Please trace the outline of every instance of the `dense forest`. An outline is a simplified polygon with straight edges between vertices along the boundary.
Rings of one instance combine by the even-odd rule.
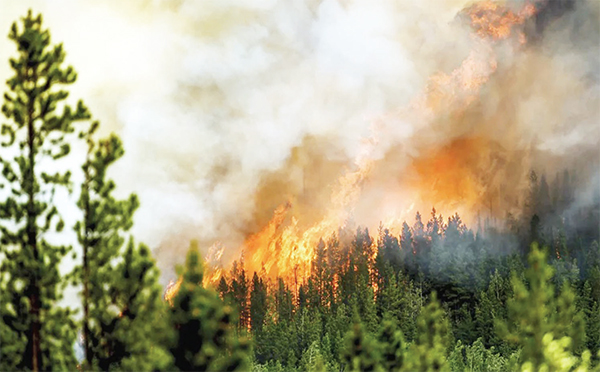
[[[243,261],[235,262],[214,288],[202,285],[205,268],[196,243],[192,243],[184,265],[178,269],[182,284],[168,296],[158,282],[159,273],[149,247],[136,242],[129,233],[139,201],[135,194],[121,200],[114,196],[115,185],[106,172],[125,153],[121,140],[114,134],[99,139],[100,125],[82,101],[70,106],[66,87],[76,81],[75,69],[64,65],[65,53],[61,45],[53,45],[40,17],[30,13],[12,27],[8,36],[16,45],[16,57],[8,61],[14,75],[8,80],[2,108],[2,188],[0,208],[0,371],[40,370],[325,371],[600,371],[600,193],[587,205],[574,204],[577,175],[567,170],[556,175],[531,173],[528,200],[520,216],[507,216],[502,221],[482,218],[475,229],[466,227],[458,214],[445,219],[433,209],[429,218],[417,213],[414,221],[405,222],[398,237],[383,226],[376,233],[350,224],[319,241],[308,281],[291,283],[260,272],[246,272]],[[82,218],[73,226],[65,226],[54,195],[61,192],[73,193]],[[63,169],[60,160],[72,156],[71,147],[77,140],[87,148],[79,163],[83,181],[75,185],[71,170]],[[80,289],[80,305],[68,308],[63,299],[67,286]],[[69,228],[77,235],[77,250],[60,239]],[[60,264],[70,257],[78,263],[66,271]]]

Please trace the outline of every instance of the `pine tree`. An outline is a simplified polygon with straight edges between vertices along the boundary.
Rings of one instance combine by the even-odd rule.
[[[600,302],[593,302],[588,314],[586,324],[587,328],[586,329],[586,346],[595,356],[597,355],[600,360]]]
[[[166,305],[161,296],[162,289],[158,282],[159,274],[149,249],[143,245],[136,246],[131,239],[122,255],[122,261],[114,267],[112,273],[115,279],[109,280],[103,286],[95,282],[89,298],[99,301],[90,307],[89,346],[88,367],[103,370],[152,370],[169,368],[172,359],[165,346],[170,334]],[[103,292],[101,287],[106,287]]]
[[[386,263],[388,264],[397,271],[401,269],[401,254],[400,245],[397,238],[391,235],[389,229],[384,229],[380,227],[379,235],[377,245],[377,249],[378,251],[376,259],[376,266],[381,275],[384,271],[384,267]]]
[[[552,331],[552,326],[548,321],[552,311],[551,301],[555,292],[550,282],[553,274],[552,268],[546,262],[546,254],[534,243],[528,258],[530,267],[525,271],[525,276],[529,283],[529,290],[522,281],[513,274],[512,283],[514,294],[513,298],[509,299],[507,304],[508,312],[508,321],[499,320],[495,323],[498,334],[506,340],[523,348],[521,355],[523,360],[532,362],[535,369],[544,362],[542,341],[545,334]]]
[[[341,354],[342,360],[348,367],[349,371],[381,371],[382,369],[376,343],[365,331],[360,321],[359,315],[355,311],[354,319],[351,330],[347,332],[344,341],[344,347]]]
[[[293,297],[292,293],[281,278],[278,278],[278,285],[277,290],[275,294],[275,309],[277,316],[277,322],[288,322],[292,321],[293,313],[294,315]]]
[[[381,363],[384,370],[392,372],[400,371],[403,367],[405,350],[404,339],[402,333],[399,329],[395,320],[388,316],[384,315],[384,319],[381,325],[378,337],[379,347],[381,351]]]
[[[312,261],[311,268],[311,282],[314,283],[314,288],[316,296],[316,305],[323,306],[325,302],[324,300],[326,296],[325,291],[327,284],[327,267],[326,246],[324,241],[320,239],[318,244],[317,244],[315,257]]]
[[[446,371],[450,368],[447,362],[447,350],[450,340],[450,326],[437,298],[437,293],[433,291],[429,304],[424,307],[417,320],[417,336],[414,342],[409,349],[407,359],[407,370],[414,371]]]
[[[589,280],[584,283],[581,299],[581,306],[583,314],[585,317],[585,323],[586,327],[585,331],[586,339],[586,348],[591,351],[592,355],[596,356],[600,350],[600,302],[596,301],[591,295],[591,286]]]
[[[0,159],[2,165],[3,187],[8,190],[7,197],[0,205],[1,250],[5,257],[1,269],[4,276],[5,291],[9,294],[0,307],[3,327],[17,343],[7,350],[19,351],[20,360],[15,367],[24,370],[72,369],[75,365],[72,347],[75,335],[71,312],[56,306],[61,297],[61,288],[64,283],[59,272],[59,263],[70,250],[69,246],[55,245],[46,237],[50,232],[61,232],[65,226],[52,199],[59,188],[70,190],[70,171],[58,172],[43,168],[44,161],[55,161],[68,155],[71,149],[66,137],[75,130],[73,123],[91,118],[87,109],[80,100],[74,109],[65,102],[68,92],[60,88],[75,82],[77,76],[72,67],[63,67],[65,53],[61,45],[52,46],[49,31],[42,28],[42,15],[34,16],[30,10],[19,28],[16,22],[12,24],[8,37],[17,45],[18,57],[9,59],[14,75],[6,81],[10,91],[4,94],[3,114],[9,121],[2,126],[2,134],[5,140],[1,145],[15,156],[3,155]],[[0,352],[2,364],[13,357]]]
[[[529,284],[529,288],[518,276],[513,275],[512,284],[514,295],[507,303],[508,311],[508,319],[504,321],[496,321],[496,329],[498,334],[506,340],[521,347],[521,360],[535,370],[551,362],[546,352],[548,344],[548,337],[555,340],[566,339],[564,346],[566,351],[582,351],[585,338],[584,319],[582,313],[575,308],[575,295],[568,284],[564,285],[561,295],[555,301],[554,294],[554,288],[551,282],[553,274],[553,269],[546,261],[546,252],[542,250],[534,243],[528,258],[529,266],[525,272],[525,278]]]
[[[154,368],[153,362],[162,363],[142,356],[146,354],[161,355],[161,342],[155,337],[164,333],[164,319],[159,322],[159,316],[165,312],[164,305],[160,299],[161,289],[158,283],[158,273],[147,248],[143,246],[136,248],[131,242],[125,252],[123,248],[125,241],[122,233],[132,228],[133,215],[139,204],[136,196],[132,194],[126,200],[117,200],[111,195],[117,185],[111,180],[106,178],[107,168],[125,154],[120,140],[115,134],[96,142],[93,137],[100,124],[94,122],[88,131],[80,133],[88,145],[86,160],[83,166],[84,179],[78,204],[83,213],[83,220],[78,222],[75,227],[79,242],[83,249],[83,261],[80,272],[80,278],[83,285],[83,332],[86,367],[106,369],[129,365],[136,369]],[[114,263],[123,260],[116,268]],[[110,309],[121,309],[118,313]],[[115,276],[115,272],[124,274]]]
[[[584,349],[586,338],[586,329],[584,313],[576,307],[576,295],[569,282],[565,281],[560,294],[556,301],[556,315],[554,321],[554,326],[553,335],[558,338],[567,336],[571,339],[571,350],[576,354],[580,356]]]
[[[485,346],[488,347],[494,346],[499,348],[502,344],[502,340],[497,335],[494,329],[494,323],[498,321],[504,321],[506,318],[506,302],[510,293],[510,287],[507,279],[501,276],[497,269],[491,277],[487,290],[480,293],[479,302],[476,307],[475,314],[475,319],[478,336],[481,338]]]
[[[224,304],[216,292],[202,287],[203,270],[196,243],[192,243],[186,259],[185,267],[179,270],[183,278],[180,288],[173,300],[173,305],[171,313],[171,322],[176,331],[170,349],[174,359],[175,367],[183,371],[197,370],[201,371],[224,370],[231,371],[248,369],[248,345],[246,340],[235,338],[235,332],[234,315],[231,307]]]
[[[235,262],[232,270],[231,291],[233,301],[237,308],[239,315],[239,325],[240,329],[248,329],[250,325],[250,313],[248,304],[249,296],[249,284],[244,267],[243,262]]]
[[[251,328],[253,332],[257,333],[262,331],[267,313],[267,289],[261,277],[260,279],[255,271],[252,280],[252,290],[250,296],[250,306]]]
[[[219,283],[217,287],[217,290],[221,299],[224,301],[230,301],[230,289],[226,279],[225,276],[221,276]]]
[[[413,241],[413,234],[410,227],[405,221],[402,226],[402,232],[400,240],[401,255],[401,259],[403,266],[405,272],[409,273],[410,276],[414,278],[415,277],[414,273],[416,268],[416,261],[414,248]]]

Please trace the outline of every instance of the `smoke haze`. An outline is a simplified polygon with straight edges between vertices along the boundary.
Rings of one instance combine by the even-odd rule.
[[[332,194],[343,176],[358,169],[366,158],[372,164],[351,207],[351,216],[361,225],[376,226],[382,218],[413,218],[417,209],[426,214],[433,205],[446,215],[457,211],[470,223],[478,212],[501,217],[521,210],[531,168],[552,175],[567,167],[578,173],[578,203],[588,203],[599,182],[600,96],[600,1],[536,1],[538,12],[520,27],[528,42],[520,45],[516,33],[506,40],[484,43],[477,41],[463,11],[475,1],[400,2],[392,0],[288,0],[88,2],[0,0],[0,31],[7,34],[11,23],[30,9],[43,14],[55,42],[64,42],[68,61],[80,74],[70,96],[84,99],[106,131],[116,131],[124,141],[126,154],[112,172],[121,193],[137,192],[141,200],[133,234],[154,248],[163,270],[182,260],[190,238],[198,238],[206,248],[217,240],[227,247],[226,256],[236,258],[237,248],[247,236],[260,230],[271,218],[276,207],[288,201],[300,227],[308,227],[329,213]],[[0,79],[9,78],[7,59],[15,50],[5,37],[0,39]],[[446,80],[467,78],[477,86],[460,91],[449,89]],[[475,67],[463,69],[472,75],[451,75],[466,59]],[[508,3],[509,9],[522,9],[523,1]]]

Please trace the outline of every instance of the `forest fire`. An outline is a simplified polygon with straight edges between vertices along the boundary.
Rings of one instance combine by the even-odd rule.
[[[281,277],[289,284],[303,283],[310,274],[310,265],[315,255],[315,248],[321,238],[325,239],[342,227],[352,215],[355,203],[361,198],[362,184],[369,179],[371,172],[378,164],[371,156],[380,137],[385,135],[385,125],[375,127],[372,137],[364,141],[359,155],[354,163],[355,170],[346,172],[333,187],[329,207],[323,217],[307,229],[300,229],[298,217],[294,215],[291,202],[287,201],[274,210],[271,220],[258,232],[248,236],[240,249],[244,267],[249,273],[263,271],[271,278]],[[425,143],[422,150],[426,155],[414,159],[412,169],[415,176],[403,186],[411,192],[412,198],[409,208],[402,208],[401,216],[397,216],[387,221],[385,227],[398,231],[403,220],[411,220],[415,206],[429,208],[432,204],[447,216],[459,212],[464,220],[488,205],[486,187],[494,170],[490,165],[496,162],[490,149],[498,146],[483,136],[475,137],[457,137],[442,149],[430,150]],[[537,11],[532,3],[526,3],[521,10],[515,12],[495,2],[483,1],[473,5],[463,11],[469,18],[473,31],[474,48],[460,66],[450,73],[439,73],[430,77],[426,90],[407,108],[401,110],[391,116],[409,115],[434,122],[439,115],[453,115],[457,117],[477,99],[480,90],[497,68],[497,62],[492,43],[517,35],[518,44],[525,43],[525,36],[519,27]],[[204,282],[216,284],[222,274],[221,266],[209,258],[209,268]],[[368,226],[373,232],[378,227],[374,226]]]
[[[0,370],[58,370],[299,371],[558,370],[597,371],[600,363],[600,92],[600,2],[589,0],[461,0],[440,2],[431,8],[417,2],[316,0],[218,3],[187,0],[124,5],[102,0],[99,13],[74,0],[66,0],[62,8],[31,0],[3,5],[0,24],[13,48],[0,48],[0,73],[5,81],[0,188],[5,191],[0,201],[0,334]]]

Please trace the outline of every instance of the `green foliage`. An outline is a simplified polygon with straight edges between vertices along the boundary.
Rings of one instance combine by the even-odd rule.
[[[552,314],[552,300],[555,292],[550,282],[554,271],[546,262],[546,254],[534,243],[528,258],[529,267],[525,272],[525,276],[529,283],[529,288],[518,278],[513,273],[512,284],[514,295],[507,303],[508,313],[508,321],[497,321],[496,326],[499,335],[508,341],[521,346],[523,348],[521,356],[524,360],[531,361],[533,368],[537,368],[544,360],[542,340],[545,334],[553,330],[549,321]]]
[[[535,365],[535,361],[527,360],[521,366],[521,372],[549,371],[564,372],[574,371],[572,372],[584,372],[591,371],[591,352],[585,351],[580,359],[570,353],[571,345],[571,341],[569,337],[564,337],[557,340],[554,339],[552,333],[548,333],[542,338],[543,347],[542,352],[543,360],[539,365]]]
[[[566,281],[559,297],[554,299],[554,289],[551,283],[553,269],[547,264],[545,252],[538,249],[537,244],[533,244],[528,258],[529,266],[525,272],[525,277],[529,283],[529,288],[518,278],[513,275],[513,284],[514,297],[508,301],[508,320],[495,323],[499,334],[522,348],[521,356],[522,370],[569,370],[577,364],[581,363],[583,370],[587,370],[586,366],[590,358],[591,352],[583,351],[581,361],[571,352],[581,353],[585,339],[584,313],[576,308],[576,295]],[[556,335],[561,338],[555,341],[552,335]]]
[[[378,371],[382,370],[377,344],[365,331],[364,327],[361,323],[357,313],[355,313],[354,320],[351,329],[347,333],[344,340],[344,347],[341,352],[341,356],[342,360],[347,367],[349,371]]]
[[[471,346],[464,346],[459,340],[449,357],[450,366],[452,371],[476,372],[481,371],[498,371],[498,372],[510,370],[507,359],[497,353],[494,353],[495,349],[494,347],[487,349],[484,345],[481,339],[477,339]]]
[[[381,365],[385,371],[399,371],[403,368],[405,349],[404,338],[395,321],[388,316],[386,316],[382,322],[378,336],[379,347],[381,355]]]
[[[158,271],[148,248],[143,245],[136,246],[131,240],[123,254],[123,260],[112,270],[113,280],[106,282],[103,293],[97,293],[90,296],[97,302],[90,308],[89,347],[89,368],[104,370],[143,370],[166,369],[170,365],[171,357],[163,346],[171,331],[167,317],[166,304],[161,298],[162,289],[158,284]]]
[[[252,290],[250,296],[250,306],[251,328],[254,333],[261,332],[264,325],[267,312],[267,289],[265,284],[262,279],[258,277],[257,273],[254,273],[252,280]]]
[[[425,306],[417,320],[417,335],[415,341],[410,347],[406,361],[407,369],[413,371],[446,371],[450,368],[447,362],[447,349],[449,345],[450,337],[450,330],[448,321],[434,291],[431,296],[429,303]]]
[[[576,304],[576,294],[569,283],[565,281],[560,294],[556,301],[556,310],[553,333],[561,337],[565,336],[570,338],[571,351],[580,356],[585,347],[586,333],[585,316],[582,310],[577,309]]]
[[[2,112],[8,121],[1,125],[2,145],[5,149],[0,159],[3,177],[1,186],[6,190],[6,197],[0,204],[0,252],[5,256],[1,263],[3,299],[0,309],[2,334],[16,343],[0,350],[0,369],[11,368],[26,370],[74,369],[76,364],[72,349],[75,336],[75,328],[71,310],[58,307],[66,281],[59,272],[59,264],[71,248],[64,245],[54,245],[47,237],[49,233],[62,231],[65,225],[52,201],[57,189],[71,190],[70,171],[53,171],[54,167],[47,163],[63,158],[71,151],[66,137],[74,131],[74,123],[90,117],[87,109],[80,100],[74,109],[65,102],[68,92],[60,88],[75,82],[76,74],[72,67],[63,67],[65,55],[61,44],[52,47],[49,30],[42,28],[42,15],[34,16],[30,10],[20,26],[16,23],[12,24],[8,37],[17,46],[18,55],[9,61],[14,75],[6,81],[9,91],[4,94]]]
[[[160,301],[161,288],[158,284],[158,273],[147,248],[143,246],[135,248],[132,241],[125,251],[123,232],[129,230],[133,223],[133,215],[139,204],[136,195],[130,195],[126,200],[117,200],[111,195],[116,186],[113,181],[106,179],[107,169],[125,153],[120,140],[115,134],[96,142],[93,137],[100,124],[94,122],[89,129],[79,135],[89,144],[86,160],[83,166],[84,179],[78,204],[83,213],[83,220],[76,223],[75,230],[83,250],[83,263],[77,272],[83,287],[83,333],[86,368],[99,368],[103,370],[129,367],[133,369],[153,369],[169,361],[157,335],[165,335],[165,319],[159,319],[165,305]],[[115,272],[124,274],[115,276]],[[118,264],[120,256],[122,261]]]
[[[476,307],[476,324],[477,334],[481,337],[483,342],[486,347],[494,346],[499,348],[502,344],[502,340],[497,335],[494,329],[494,323],[502,321],[506,319],[506,304],[510,291],[510,286],[508,280],[501,276],[496,269],[491,277],[488,288],[480,293],[479,301]]]
[[[332,370],[333,366],[326,364],[325,359],[320,350],[319,343],[316,341],[311,344],[309,348],[304,352],[300,362],[300,366],[301,370],[309,372],[324,372],[328,370]]]
[[[183,279],[178,292],[173,301],[173,306],[171,312],[171,323],[176,331],[172,341],[170,350],[173,356],[175,367],[182,371],[201,370],[199,371],[244,370],[249,369],[248,346],[246,339],[235,337],[234,313],[231,307],[223,303],[216,292],[202,287],[203,270],[196,244],[192,243],[187,255],[185,267],[179,271]]]

